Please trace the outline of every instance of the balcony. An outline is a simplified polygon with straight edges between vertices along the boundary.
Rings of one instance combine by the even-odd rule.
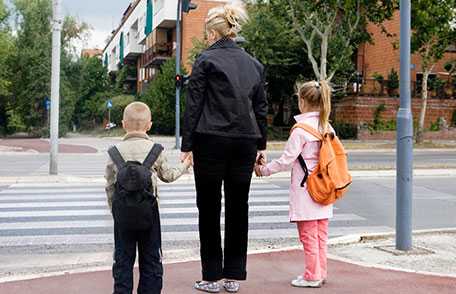
[[[173,53],[173,47],[172,43],[158,43],[153,46],[147,50],[145,52],[142,57],[142,67],[146,68],[149,67],[157,67],[161,65],[167,60],[171,58]]]

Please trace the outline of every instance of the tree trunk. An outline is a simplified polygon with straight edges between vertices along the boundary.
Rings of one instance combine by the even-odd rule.
[[[417,132],[416,137],[416,143],[419,144],[423,142],[424,140],[423,136],[424,134],[424,127],[426,111],[427,107],[428,93],[428,79],[430,71],[426,69],[423,73],[422,90],[422,102],[419,120]]]

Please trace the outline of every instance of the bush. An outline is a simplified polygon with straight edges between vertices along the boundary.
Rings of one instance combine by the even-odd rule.
[[[452,116],[451,125],[456,127],[456,110],[454,110]]]
[[[340,139],[357,139],[358,133],[358,128],[356,125],[347,123],[343,123],[333,122],[332,125],[337,135]]]
[[[388,89],[388,94],[392,96],[396,96],[397,94],[397,90],[399,87],[399,76],[397,71],[393,69],[392,68],[390,72],[388,75],[387,87]]]
[[[140,98],[140,100],[149,105],[152,113],[152,120],[154,121],[152,129],[153,133],[168,135],[174,134],[175,126],[175,59],[170,59],[162,65],[161,70],[156,76],[144,94]],[[181,93],[180,108],[181,106],[181,123],[182,121],[185,104],[185,88]],[[185,70],[183,68],[181,73],[185,74]]]

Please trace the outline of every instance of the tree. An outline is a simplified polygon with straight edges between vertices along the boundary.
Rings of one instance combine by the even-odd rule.
[[[175,59],[170,59],[161,66],[160,71],[150,83],[151,83],[144,95],[142,95],[139,99],[149,105],[154,123],[152,130],[157,133],[169,135],[174,133],[175,123]],[[185,99],[181,99],[181,116],[183,113]],[[181,69],[183,75],[185,75],[185,68]],[[182,93],[182,97],[184,97],[186,93]]]
[[[11,80],[10,82],[11,69],[8,62],[10,58],[12,50],[14,52],[13,39],[10,29],[8,25],[8,20],[9,12],[6,7],[3,0],[0,0],[0,134],[5,133],[7,128],[7,113],[6,113],[11,91]]]
[[[456,0],[441,0],[437,1],[431,0],[412,0],[412,53],[418,53],[421,58],[421,68],[423,73],[422,86],[421,84],[422,102],[416,136],[416,142],[420,144],[423,140],[424,124],[425,120],[428,96],[428,78],[435,65],[444,55],[450,44],[456,43],[456,31],[455,27],[456,13]]]
[[[382,23],[386,19],[391,18],[397,6],[397,1],[385,0],[380,1],[362,0],[329,0],[325,1],[305,0],[287,0],[286,8],[292,20],[294,28],[305,44],[308,59],[312,65],[313,71],[317,79],[331,81],[336,73],[341,70],[352,64],[351,59],[354,49],[360,44],[370,40],[370,35],[366,32],[365,27],[369,21],[378,24]]]
[[[13,0],[15,10],[17,33],[14,43],[16,47],[21,49],[15,51],[10,59],[10,66],[15,68],[11,75],[12,93],[10,112],[20,118],[23,122],[27,131],[40,135],[45,128],[46,112],[44,104],[45,98],[50,96],[51,62],[51,32],[52,4],[50,0]],[[76,101],[79,73],[75,72],[77,60],[74,58],[72,41],[81,37],[87,28],[86,24],[77,22],[73,17],[67,16],[64,21],[62,32],[61,81],[61,114],[60,118],[61,124],[61,134],[65,133],[69,126]]]
[[[72,70],[78,74],[78,96],[73,116],[73,120],[78,127],[94,128],[99,121],[100,116],[99,111],[100,105],[104,104],[108,98],[112,97],[114,93],[109,93],[109,82],[107,72],[100,59],[96,57],[92,57],[88,58],[81,58],[78,63],[79,68]]]

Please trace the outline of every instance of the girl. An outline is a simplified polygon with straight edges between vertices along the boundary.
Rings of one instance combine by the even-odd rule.
[[[332,217],[333,211],[332,205],[323,206],[313,201],[308,193],[306,185],[300,187],[305,174],[298,160],[300,154],[304,158],[310,174],[318,163],[321,143],[317,138],[300,128],[295,128],[290,136],[282,156],[266,165],[264,160],[260,160],[259,165],[255,166],[256,175],[261,176],[269,176],[275,173],[292,169],[290,189],[290,221],[297,223],[300,240],[304,247],[305,272],[290,283],[296,287],[321,287],[327,277],[327,250],[328,228],[328,219]],[[298,101],[301,114],[295,117],[296,123],[304,123],[311,126],[322,133],[334,132],[329,123],[329,117],[331,109],[331,89],[326,81],[311,81],[301,85],[298,90]]]

